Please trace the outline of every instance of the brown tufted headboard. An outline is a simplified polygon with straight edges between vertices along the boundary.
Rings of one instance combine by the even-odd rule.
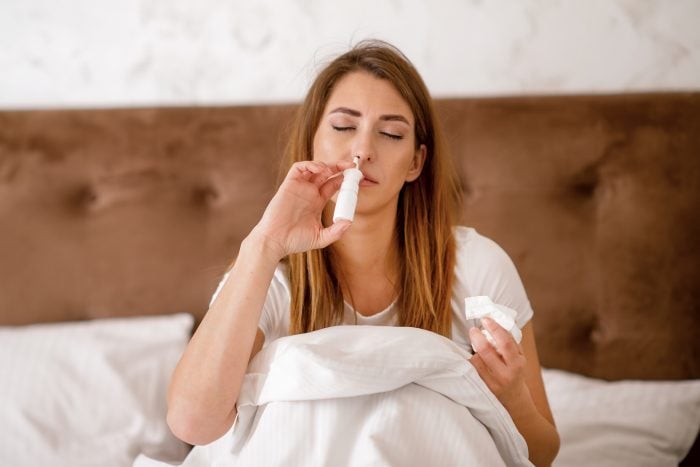
[[[631,378],[667,379],[700,378],[700,360],[700,93],[603,96],[535,97],[439,100],[437,104],[458,165],[465,197],[464,221],[502,244],[517,264],[535,310],[535,325],[543,365],[608,379]],[[273,193],[285,128],[294,106],[30,111],[0,111],[0,325],[186,311],[201,317],[218,280]]]

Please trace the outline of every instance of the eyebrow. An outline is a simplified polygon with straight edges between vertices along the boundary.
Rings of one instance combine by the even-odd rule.
[[[355,117],[360,117],[362,116],[361,112],[357,111],[357,110],[345,107],[337,107],[328,114],[337,113],[341,113],[349,115]],[[398,114],[386,114],[380,116],[380,120],[387,121],[400,121],[405,123],[410,126],[408,119],[402,115]]]

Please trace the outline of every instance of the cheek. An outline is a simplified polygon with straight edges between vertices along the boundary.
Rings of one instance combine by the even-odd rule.
[[[336,159],[334,149],[335,145],[333,143],[331,138],[321,130],[317,130],[313,142],[313,160],[327,163],[332,162]]]
[[[398,184],[403,185],[404,182],[410,171],[413,164],[414,153],[411,148],[402,148],[402,150],[394,155],[394,159],[396,162],[392,168],[394,178]]]

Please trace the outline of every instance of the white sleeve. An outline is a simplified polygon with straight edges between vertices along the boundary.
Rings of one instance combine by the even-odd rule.
[[[227,272],[220,281],[216,289],[211,298],[208,306],[211,307],[216,298],[219,294],[229,275],[229,272]]]
[[[466,296],[474,296],[485,295],[490,297],[493,302],[510,308],[516,311],[517,315],[515,321],[520,329],[533,317],[533,311],[521,279],[513,262],[504,249],[494,241],[472,230],[465,245],[458,249],[457,268],[457,278],[465,287]]]
[[[290,298],[285,271],[283,267],[278,266],[268,289],[258,326],[265,336],[265,344],[283,335],[286,335],[288,330],[283,327],[287,325],[283,318],[289,309]],[[210,307],[222,289],[229,276],[228,271],[221,280],[210,300],[209,305]]]
[[[291,299],[289,291],[288,281],[285,268],[280,265],[276,270],[270,285],[262,311],[259,326],[265,336],[265,345],[280,337],[288,335],[289,322],[288,318]]]

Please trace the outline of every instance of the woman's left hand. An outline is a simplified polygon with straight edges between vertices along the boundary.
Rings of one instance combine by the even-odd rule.
[[[482,318],[482,323],[495,340],[495,346],[490,343],[478,328],[472,327],[469,331],[470,339],[475,352],[470,361],[486,384],[502,404],[508,409],[522,407],[522,403],[532,402],[525,378],[526,360],[521,347],[516,342],[511,333],[489,318]]]

